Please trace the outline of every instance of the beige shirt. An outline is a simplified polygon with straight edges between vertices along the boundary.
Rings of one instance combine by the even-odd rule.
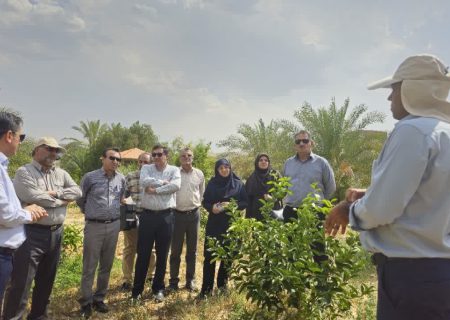
[[[176,194],[176,209],[180,211],[188,211],[200,207],[203,195],[205,188],[205,180],[204,175],[202,171],[196,168],[192,168],[191,172],[187,172],[180,168],[181,178],[181,185],[180,190]]]
[[[24,165],[17,170],[14,180],[14,187],[18,197],[24,206],[30,204],[36,204],[45,208],[49,216],[38,221],[37,224],[49,225],[58,224],[62,224],[65,220],[67,204],[64,200],[76,200],[81,197],[81,190],[66,171],[60,168],[54,167],[44,172],[40,164],[33,160],[31,164]],[[49,190],[57,192],[55,197],[48,194]]]

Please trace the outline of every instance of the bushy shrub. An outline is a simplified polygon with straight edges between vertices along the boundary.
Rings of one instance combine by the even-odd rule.
[[[82,247],[83,239],[82,229],[76,225],[74,224],[66,224],[64,227],[64,233],[62,245],[62,252],[63,256],[66,256],[72,253],[77,252]]]
[[[306,198],[298,212],[298,218],[290,223],[284,223],[271,218],[270,214],[274,201],[284,197],[288,191],[289,181],[286,177],[273,182],[272,192],[273,200],[264,202],[262,213],[265,217],[264,221],[243,218],[235,203],[230,204],[229,210],[232,217],[232,223],[226,235],[227,248],[222,247],[214,239],[209,239],[216,260],[228,259],[232,262],[230,278],[240,292],[244,292],[249,300],[255,303],[265,312],[269,311],[276,314],[278,318],[289,314],[301,319],[334,319],[342,316],[350,310],[352,300],[370,293],[374,289],[363,284],[356,288],[351,282],[366,265],[366,260],[356,234],[350,233],[347,237],[338,239],[325,236],[318,213],[328,214],[332,204],[327,200],[320,200],[312,195]],[[314,257],[325,254],[327,258],[323,261],[315,261]],[[319,252],[320,244],[325,246],[324,252]]]

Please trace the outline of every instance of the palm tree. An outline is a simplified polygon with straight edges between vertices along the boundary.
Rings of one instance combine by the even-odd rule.
[[[234,167],[239,168],[240,174],[246,177],[253,171],[253,161],[258,153],[265,152],[270,156],[272,166],[280,170],[285,160],[293,153],[292,144],[293,136],[298,129],[296,125],[286,120],[272,120],[269,124],[265,124],[263,120],[259,119],[255,125],[241,124],[238,127],[237,134],[230,135],[226,139],[219,141],[218,146],[226,148],[225,156],[229,157],[232,160]]]
[[[348,176],[352,176],[357,179],[360,184],[362,182],[367,183],[367,179],[362,178],[368,176],[372,162],[378,153],[387,135],[365,130],[369,125],[383,122],[386,116],[382,113],[377,111],[368,112],[368,107],[362,104],[355,107],[349,112],[350,100],[347,98],[341,107],[337,107],[334,98],[328,108],[324,107],[320,107],[316,110],[308,103],[304,103],[299,110],[295,111],[294,116],[303,127],[306,130],[310,133],[315,143],[315,152],[328,160],[335,171],[337,183],[341,193],[349,182]]]
[[[80,121],[80,126],[72,126],[72,128],[82,134],[83,138],[87,140],[88,147],[93,146],[99,137],[108,130],[107,124],[101,124],[99,120],[87,120],[86,122]],[[72,141],[81,142],[79,139],[73,138],[64,138]]]

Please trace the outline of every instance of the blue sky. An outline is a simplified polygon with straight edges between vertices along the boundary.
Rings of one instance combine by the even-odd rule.
[[[82,121],[99,119],[107,123],[119,122],[126,126],[136,121],[150,124],[163,142],[180,135],[187,141],[205,140],[215,143],[235,132],[239,123],[253,124],[260,118],[266,121],[279,118],[292,119],[293,112],[306,101],[316,107],[328,105],[334,96],[339,106],[349,96],[352,105],[365,104],[372,110],[379,110],[389,115],[384,124],[372,128],[390,131],[393,125],[387,100],[388,90],[367,91],[366,84],[392,73],[401,61],[409,55],[420,53],[436,53],[445,63],[450,63],[450,44],[448,37],[450,2],[446,0],[434,1],[400,0],[344,1],[195,0],[64,0],[56,1],[0,0],[0,105],[20,111],[25,119],[25,131],[32,136],[79,137],[71,127]]]

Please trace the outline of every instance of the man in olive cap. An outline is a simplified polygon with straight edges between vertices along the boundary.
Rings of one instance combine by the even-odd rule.
[[[67,205],[81,196],[81,190],[66,171],[55,166],[55,162],[61,152],[65,151],[53,137],[44,137],[38,140],[32,153],[33,158],[32,162],[21,167],[17,170],[14,180],[14,187],[22,205],[29,204],[37,204],[47,210],[48,216],[33,224],[26,225],[25,230],[27,238],[14,255],[14,265],[11,280],[11,285],[7,292],[4,308],[4,319],[22,319],[28,303],[28,296],[34,279],[34,284],[31,307],[28,319],[47,319],[47,307],[52,289],[60,256],[60,252],[63,233],[63,224],[66,214]]]
[[[373,260],[377,267],[378,279],[378,296],[377,319],[450,319],[450,123],[450,104],[447,100],[450,89],[450,78],[445,65],[435,56],[426,54],[409,57],[400,65],[394,75],[372,84],[368,89],[391,88],[389,99],[393,116],[398,121],[373,166],[371,185],[367,190],[359,189],[347,189],[346,199],[333,208],[325,223],[325,231],[335,236],[340,229],[343,234],[348,223],[355,230],[360,231],[361,244],[373,254]]]

